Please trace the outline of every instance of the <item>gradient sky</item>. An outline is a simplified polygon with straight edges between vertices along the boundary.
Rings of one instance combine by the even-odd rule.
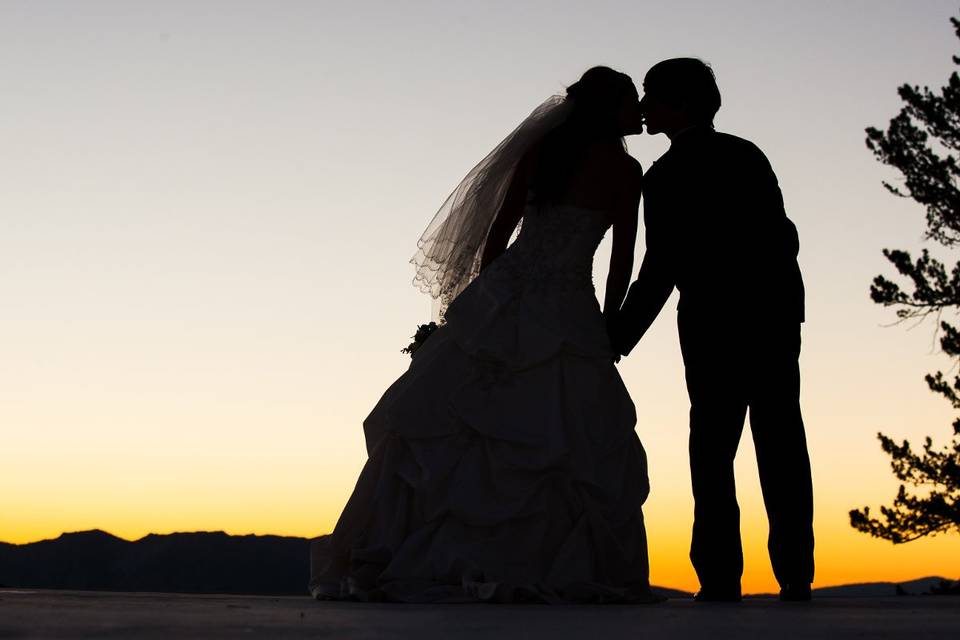
[[[947,440],[953,412],[923,384],[924,373],[953,364],[936,349],[932,325],[888,327],[895,317],[868,301],[870,279],[889,270],[880,250],[921,246],[924,211],[883,191],[880,180],[898,177],[874,160],[863,144],[865,126],[884,125],[900,108],[895,89],[902,81],[939,87],[952,70],[954,1],[506,2],[67,2],[0,2],[0,222],[0,541],[25,542],[96,526],[131,539],[153,531],[216,530],[313,536],[331,531],[366,457],[360,424],[383,391],[409,363],[399,350],[430,312],[429,300],[410,285],[415,241],[458,180],[534,107],[597,63],[610,65],[638,78],[657,60],[684,54],[712,62],[724,97],[717,128],[752,139],[766,152],[779,176],[789,215],[798,226],[809,305],[802,358],[804,407],[816,489],[817,585],[960,574],[958,538],[943,536],[896,547],[851,530],[847,510],[890,501],[898,486],[874,435],[879,430],[898,438]],[[687,557],[692,510],[686,448],[687,401],[671,302],[620,370],[637,406],[639,434],[649,455],[652,492],[646,510],[654,583],[692,589],[697,584]],[[738,463],[748,592],[775,588],[765,548],[766,525],[750,438],[745,434]],[[630,137],[630,151],[647,167],[668,145],[664,137]],[[595,281],[604,282],[607,242],[596,259]],[[737,300],[717,313],[738,314]]]

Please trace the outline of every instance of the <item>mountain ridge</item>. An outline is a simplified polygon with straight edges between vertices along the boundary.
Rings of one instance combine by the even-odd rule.
[[[149,533],[135,540],[126,540],[99,528],[75,532],[65,532],[54,538],[20,544],[0,542],[0,587],[84,590],[277,595],[306,595],[309,578],[309,546],[312,539],[268,534],[231,535],[223,531],[176,532],[167,534]],[[937,575],[904,582],[874,582],[822,587],[814,590],[815,597],[864,597],[926,594],[949,581]],[[654,586],[654,590],[669,598],[688,598],[692,594],[682,590]],[[757,597],[772,597],[768,594],[753,594]]]

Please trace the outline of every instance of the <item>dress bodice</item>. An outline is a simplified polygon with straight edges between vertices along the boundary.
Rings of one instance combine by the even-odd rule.
[[[517,239],[478,276],[448,307],[446,315],[448,333],[467,351],[479,353],[494,361],[508,361],[519,367],[548,358],[560,350],[607,359],[611,356],[606,326],[595,291],[592,276],[594,255],[605,233],[612,223],[612,216],[604,211],[568,205],[540,205],[528,204]]]
[[[593,292],[592,272],[594,255],[612,221],[610,215],[604,211],[569,205],[539,205],[529,204],[525,211],[517,239],[494,264],[514,278],[517,285],[524,289]]]

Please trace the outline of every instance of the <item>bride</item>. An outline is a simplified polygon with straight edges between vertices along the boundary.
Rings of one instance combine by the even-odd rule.
[[[443,323],[416,351],[408,370],[386,391],[363,425],[369,457],[332,535],[313,542],[310,591],[315,598],[423,602],[650,602],[647,544],[641,507],[649,491],[645,453],[635,432],[635,409],[615,366],[606,327],[619,308],[631,276],[642,170],[626,152],[622,136],[642,132],[637,90],[628,75],[595,66],[561,96],[550,97],[469,174],[449,198],[419,241],[416,283],[435,298]],[[612,227],[613,245],[602,313],[592,283],[592,257],[607,230]],[[508,248],[509,239],[522,221],[520,233]]]

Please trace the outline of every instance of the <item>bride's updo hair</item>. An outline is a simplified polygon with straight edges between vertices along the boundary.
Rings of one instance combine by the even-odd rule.
[[[567,88],[565,97],[572,102],[572,110],[567,124],[590,130],[600,135],[605,132],[616,136],[620,135],[616,128],[616,114],[623,98],[631,93],[636,94],[636,89],[632,80],[628,75],[604,66],[597,66],[586,71],[580,79]]]
[[[566,98],[571,104],[571,111],[566,121],[545,137],[538,150],[538,163],[530,184],[536,203],[556,202],[563,196],[571,177],[587,146],[599,140],[619,140],[624,147],[623,137],[617,122],[617,114],[625,97],[637,96],[637,90],[631,78],[627,75],[605,66],[596,66],[586,71],[580,79],[566,89]]]

